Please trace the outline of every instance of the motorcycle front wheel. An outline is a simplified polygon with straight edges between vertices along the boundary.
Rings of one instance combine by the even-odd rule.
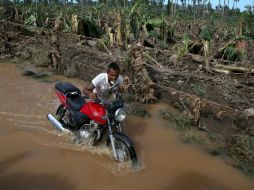
[[[129,145],[130,144],[125,142],[127,141],[120,138],[115,137],[114,143],[115,143],[116,154],[117,158],[118,161],[125,162],[129,161],[136,162],[137,160],[136,152],[135,151],[134,147]]]

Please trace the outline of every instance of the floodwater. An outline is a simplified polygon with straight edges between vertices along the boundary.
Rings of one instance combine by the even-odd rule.
[[[37,189],[52,190],[58,189],[67,190],[102,190],[127,190],[131,189],[140,190],[214,190],[254,190],[254,182],[236,169],[231,167],[219,158],[211,156],[189,145],[181,144],[177,138],[177,131],[164,125],[171,125],[160,119],[158,111],[163,105],[155,105],[149,106],[151,117],[144,119],[129,116],[125,124],[127,134],[134,142],[140,161],[140,166],[134,170],[130,165],[113,161],[107,148],[100,146],[94,148],[86,147],[73,143],[71,136],[59,134],[50,124],[44,116],[49,112],[54,113],[58,103],[54,91],[54,83],[45,83],[22,76],[20,70],[15,65],[7,64],[0,64],[0,190],[18,189],[23,190]],[[59,80],[71,82],[79,87],[83,85],[83,81],[59,77]]]

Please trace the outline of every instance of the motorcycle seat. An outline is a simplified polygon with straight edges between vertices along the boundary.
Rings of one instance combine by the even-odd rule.
[[[71,96],[71,93],[76,93],[76,95],[80,95],[81,93],[79,89],[77,87],[70,83],[66,82],[59,82],[55,84],[55,88],[62,93],[67,96],[69,93]]]
[[[80,96],[70,96],[72,97],[68,97],[66,101],[67,105],[71,107],[70,108],[76,111],[79,111],[84,104],[85,104],[85,100]]]

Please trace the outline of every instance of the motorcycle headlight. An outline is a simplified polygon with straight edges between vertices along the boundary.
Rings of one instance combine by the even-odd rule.
[[[117,109],[117,111],[115,113],[115,118],[118,122],[122,122],[126,117],[126,111],[122,108],[121,108]]]

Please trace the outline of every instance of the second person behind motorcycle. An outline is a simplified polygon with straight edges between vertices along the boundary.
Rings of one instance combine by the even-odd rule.
[[[120,68],[118,64],[114,62],[112,62],[108,65],[108,69],[106,73],[102,73],[98,75],[92,80],[91,84],[84,86],[83,93],[88,96],[89,96],[90,99],[95,100],[99,97],[102,98],[105,103],[108,103],[114,93],[118,93],[122,91],[123,78],[120,74]]]

